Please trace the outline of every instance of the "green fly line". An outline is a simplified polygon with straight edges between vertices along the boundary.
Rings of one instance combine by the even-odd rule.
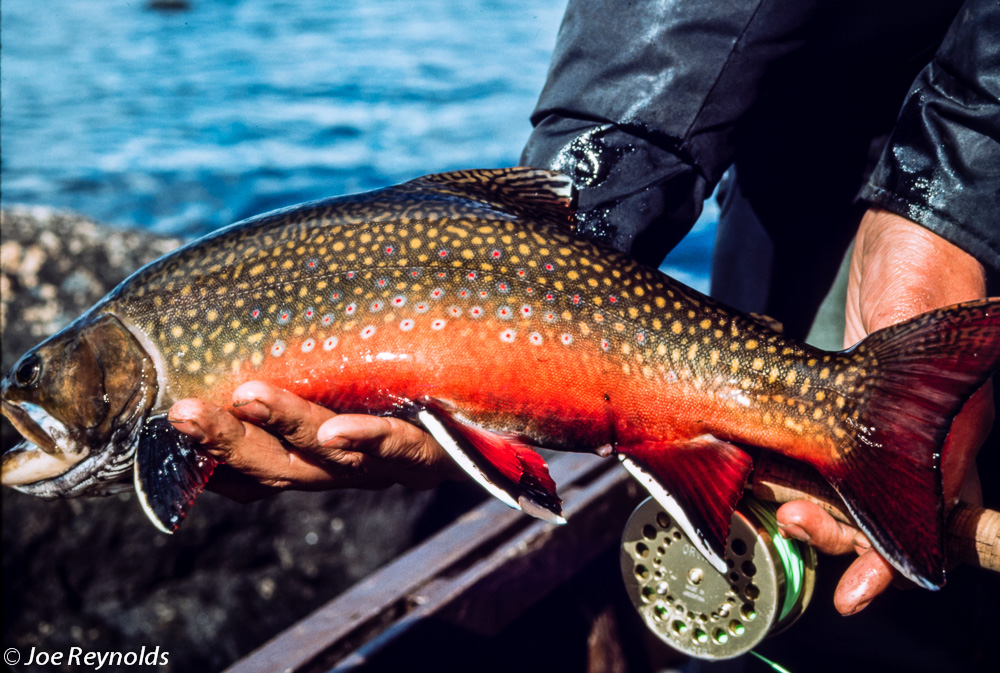
[[[752,654],[779,673],[791,673],[790,671],[777,663],[772,661],[755,651],[751,651],[750,654]]]
[[[774,510],[754,499],[747,498],[745,502],[750,510],[762,524],[771,537],[785,576],[785,596],[777,623],[783,620],[792,610],[800,597],[804,587],[805,563],[799,550],[798,543],[784,538],[780,535]]]

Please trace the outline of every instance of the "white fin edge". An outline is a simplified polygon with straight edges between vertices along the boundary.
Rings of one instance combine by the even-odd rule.
[[[725,575],[728,571],[725,560],[709,547],[704,538],[697,530],[679,504],[655,477],[627,456],[619,454],[619,459],[627,470],[647,491],[685,533],[689,541],[720,574]]]
[[[431,412],[426,409],[422,409],[416,414],[423,426],[438,442],[455,462],[471,477],[491,494],[505,504],[512,508],[521,511],[522,507],[514,500],[510,494],[492,482],[460,446],[440,420]]]
[[[155,514],[152,509],[148,501],[148,497],[141,485],[139,477],[139,459],[137,455],[133,464],[133,481],[136,493],[140,504],[147,517],[157,529],[166,534],[173,534],[173,531],[167,529]]]

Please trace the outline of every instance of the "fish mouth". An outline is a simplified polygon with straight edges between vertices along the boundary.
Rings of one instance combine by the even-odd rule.
[[[68,435],[65,426],[41,408],[31,404],[19,405],[2,399],[2,413],[26,440],[3,453],[0,459],[0,484],[20,489],[54,479],[65,474],[85,457],[87,452],[67,452],[60,447],[53,435],[58,435],[62,438]]]

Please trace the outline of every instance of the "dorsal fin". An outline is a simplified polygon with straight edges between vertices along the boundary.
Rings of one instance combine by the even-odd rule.
[[[778,333],[784,333],[784,324],[769,315],[753,312],[746,314],[752,319],[762,325]]]
[[[464,170],[429,175],[407,182],[405,186],[417,188],[474,200],[509,214],[557,224],[561,226],[572,226],[574,219],[576,193],[569,177],[555,171],[526,167],[515,168]]]

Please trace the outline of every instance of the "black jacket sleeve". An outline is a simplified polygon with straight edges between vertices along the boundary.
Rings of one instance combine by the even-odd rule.
[[[994,271],[1000,271],[1000,95],[1000,3],[995,0],[968,0],[956,17],[935,56],[916,79],[905,100],[893,134],[861,196],[872,203],[921,224],[960,247]]]
[[[556,168],[572,177],[580,189],[580,233],[601,239],[651,264],[658,264],[673,245],[690,230],[705,200],[734,158],[734,125],[754,103],[761,89],[760,81],[770,64],[794,51],[804,39],[803,28],[819,3],[814,1],[742,0],[708,3],[703,0],[676,0],[667,4],[648,2],[622,3],[615,0],[571,0],[560,30],[547,81],[532,119],[535,128],[522,157],[522,164]]]

